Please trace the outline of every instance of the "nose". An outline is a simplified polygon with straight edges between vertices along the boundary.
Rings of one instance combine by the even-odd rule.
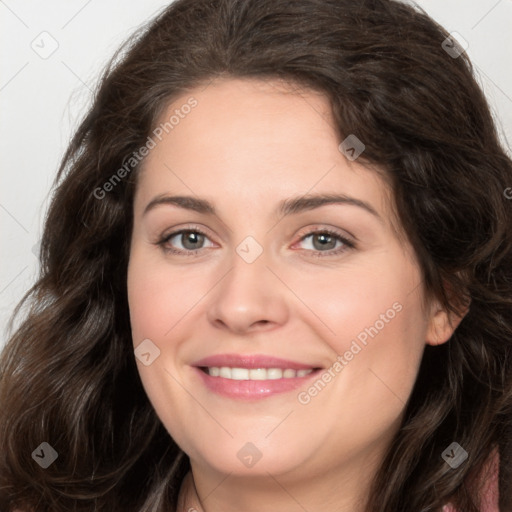
[[[208,309],[208,319],[214,327],[240,334],[273,329],[286,322],[289,314],[286,298],[289,291],[277,275],[276,271],[270,267],[266,252],[265,251],[255,260],[249,263],[235,251],[230,261],[232,267],[220,280],[210,294],[210,305]]]

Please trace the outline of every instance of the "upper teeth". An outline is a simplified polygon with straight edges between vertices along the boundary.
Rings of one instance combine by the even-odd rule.
[[[287,378],[304,377],[313,371],[313,369],[307,369],[297,370],[291,369],[269,368],[270,369],[262,368],[255,369],[222,367],[208,367],[207,369],[210,376],[227,378],[234,380],[262,380]]]

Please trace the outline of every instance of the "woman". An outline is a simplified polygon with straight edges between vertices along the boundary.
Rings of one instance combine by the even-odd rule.
[[[0,506],[2,510],[245,511],[335,510],[349,512],[445,511],[482,512],[512,510],[512,276],[511,205],[505,192],[512,182],[512,164],[499,144],[486,100],[472,76],[469,60],[447,33],[424,14],[395,1],[301,1],[178,0],[160,15],[105,72],[92,107],[70,144],[58,174],[59,182],[46,221],[41,251],[42,275],[29,293],[32,307],[2,353],[0,391]]]

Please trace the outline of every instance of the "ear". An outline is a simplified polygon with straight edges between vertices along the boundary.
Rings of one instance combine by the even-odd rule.
[[[434,300],[431,306],[427,332],[425,340],[427,344],[434,346],[443,344],[449,340],[458,326],[469,310],[469,304],[465,307],[460,315],[447,311],[443,308],[438,300]],[[449,286],[447,288],[449,299],[452,301],[453,295]]]

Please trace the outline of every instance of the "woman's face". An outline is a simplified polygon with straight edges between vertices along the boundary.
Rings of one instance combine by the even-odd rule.
[[[151,403],[170,434],[191,459],[193,469],[240,475],[282,475],[282,479],[311,478],[351,468],[352,479],[365,474],[382,454],[397,428],[415,380],[425,343],[441,343],[451,336],[444,312],[421,307],[424,290],[420,270],[410,246],[402,243],[392,225],[391,194],[377,174],[341,152],[326,97],[314,92],[291,93],[276,82],[231,79],[215,81],[205,88],[195,89],[175,100],[159,121],[168,125],[152,134],[153,143],[138,179],[134,208],[134,224],[128,273],[128,290],[132,332],[140,376]],[[327,195],[345,198],[337,202],[320,200]],[[209,376],[201,367],[214,367]]]

